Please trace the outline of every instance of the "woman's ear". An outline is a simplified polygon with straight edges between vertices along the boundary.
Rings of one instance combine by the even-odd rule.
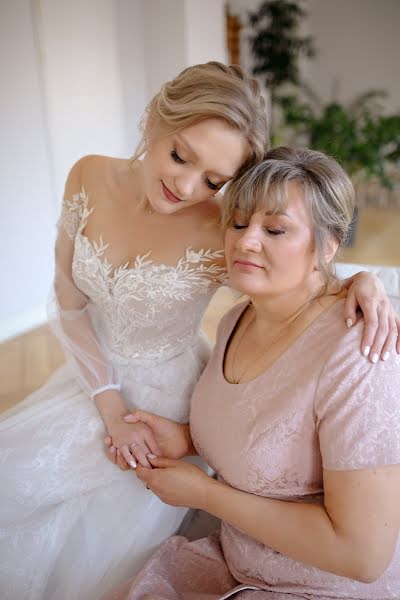
[[[325,249],[323,253],[324,260],[325,264],[329,264],[335,256],[338,249],[339,245],[338,241],[333,237],[329,237],[325,243]],[[314,271],[320,271],[320,266],[319,255],[318,250],[314,249],[315,256],[314,257]]]
[[[324,258],[327,265],[328,264],[332,261],[335,256],[339,246],[339,242],[334,238],[331,235],[326,241],[324,254]]]

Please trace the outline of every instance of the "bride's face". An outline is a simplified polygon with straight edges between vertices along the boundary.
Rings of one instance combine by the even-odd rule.
[[[210,199],[231,179],[247,158],[249,149],[247,141],[239,131],[234,129],[221,119],[208,119],[172,135],[158,138],[152,141],[143,160],[145,190],[147,198],[153,209],[159,213],[170,214]]]

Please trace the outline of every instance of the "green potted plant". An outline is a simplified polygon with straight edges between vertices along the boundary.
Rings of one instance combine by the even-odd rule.
[[[249,22],[253,32],[249,37],[250,47],[254,61],[253,74],[263,77],[264,83],[270,97],[271,109],[271,134],[272,140],[274,135],[273,109],[276,104],[278,90],[284,85],[291,84],[298,86],[300,82],[298,62],[301,55],[310,58],[315,55],[314,40],[309,36],[303,36],[299,34],[301,23],[307,14],[298,2],[287,0],[265,0],[256,11],[249,13]]]
[[[307,14],[298,2],[287,0],[265,0],[255,12],[249,14],[249,23],[253,30],[249,40],[254,63],[253,73],[263,77],[271,102],[271,119],[272,143],[304,144],[327,153],[337,158],[354,179],[356,186],[371,180],[379,181],[379,185],[389,189],[393,187],[393,173],[400,164],[400,114],[385,115],[381,103],[386,94],[381,90],[372,90],[362,94],[347,106],[336,99],[323,105],[309,86],[301,80],[299,62],[300,57],[313,58],[316,53],[313,37],[301,35],[301,25]],[[289,87],[291,93],[283,92]]]
[[[400,162],[400,115],[385,115],[381,105],[377,100],[385,98],[385,91],[372,90],[359,96],[347,106],[337,101],[332,101],[326,105],[316,102],[314,93],[312,100],[301,100],[298,95],[285,95],[276,100],[281,106],[285,125],[293,129],[297,138],[303,137],[308,145],[333,156],[338,159],[351,176],[366,179],[377,178],[384,187],[393,188],[393,182],[390,176],[390,170]]]

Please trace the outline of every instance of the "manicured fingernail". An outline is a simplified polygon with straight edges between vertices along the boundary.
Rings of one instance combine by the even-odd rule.
[[[137,465],[136,461],[133,460],[129,462],[130,466],[134,469],[138,468],[137,467]]]
[[[148,456],[147,457],[151,459],[155,459],[158,457],[154,454],[150,453],[146,455]]]
[[[377,353],[373,353],[371,359],[372,363],[377,363],[379,357]]]
[[[346,324],[348,328],[351,328],[353,324],[353,322],[351,318],[349,318],[346,320]]]
[[[365,346],[363,350],[363,354],[366,358],[369,355],[370,351],[370,346]]]
[[[115,454],[116,450],[115,447],[111,447],[110,449],[110,453],[113,454]]]
[[[391,354],[387,351],[383,354],[382,359],[383,361],[387,361],[390,355]]]

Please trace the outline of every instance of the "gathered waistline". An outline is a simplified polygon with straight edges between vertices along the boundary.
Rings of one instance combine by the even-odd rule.
[[[192,338],[183,342],[179,348],[175,348],[169,351],[165,350],[157,353],[155,352],[146,352],[142,353],[138,352],[128,357],[109,350],[103,350],[105,356],[113,365],[122,367],[125,366],[131,366],[135,364],[139,365],[151,362],[152,365],[176,358],[188,351],[193,350],[206,338],[202,332],[199,332]]]

